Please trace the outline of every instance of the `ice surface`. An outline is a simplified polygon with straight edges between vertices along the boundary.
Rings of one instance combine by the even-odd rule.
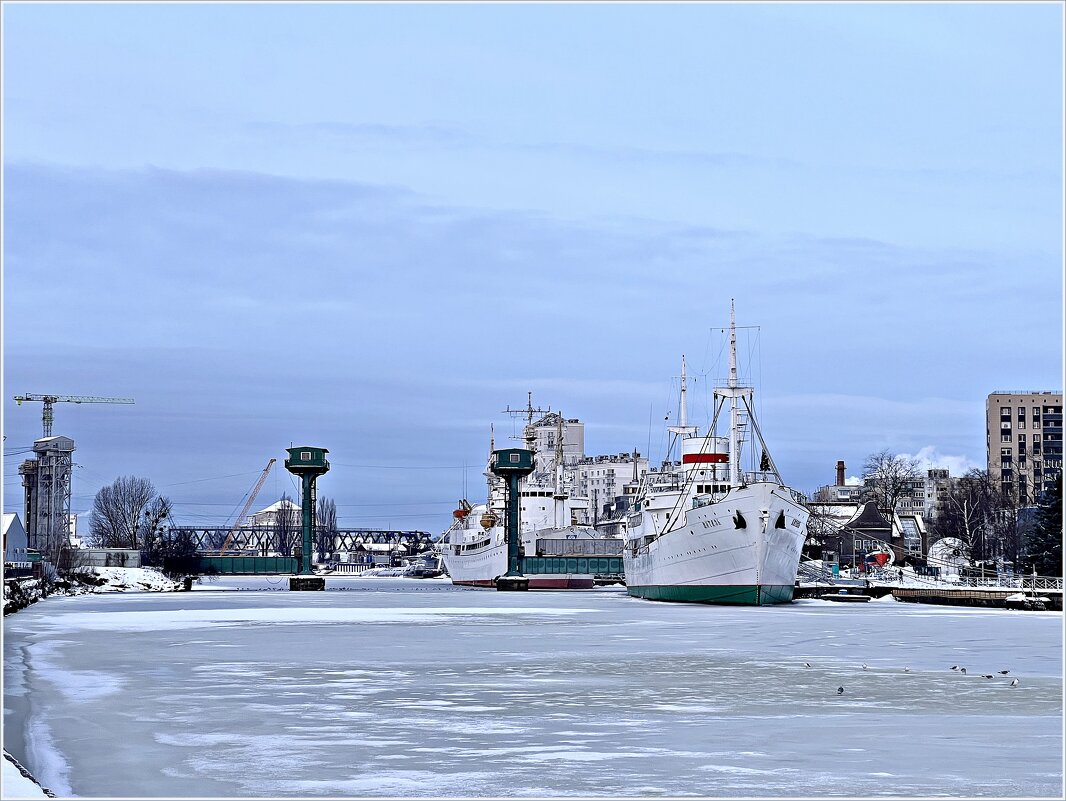
[[[5,619],[5,746],[44,783],[83,796],[168,797],[493,796],[1058,797],[1062,791],[1062,614],[875,603],[846,606],[813,600],[769,608],[732,608],[648,602],[618,591],[504,593],[392,579],[330,579],[325,593],[280,591],[267,579],[225,579],[182,593],[48,599]],[[967,665],[965,676],[948,668]]]

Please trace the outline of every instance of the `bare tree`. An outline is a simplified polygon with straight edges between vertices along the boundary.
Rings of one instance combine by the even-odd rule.
[[[335,502],[331,499],[323,497],[318,499],[316,516],[317,520],[315,543],[316,555],[318,563],[325,563],[328,554],[332,554],[338,529],[336,507]]]
[[[164,526],[163,522],[170,517],[172,506],[170,499],[164,496],[157,496],[145,506],[140,526],[140,538],[143,563],[151,565],[156,564],[161,564]]]
[[[951,536],[959,539],[967,545],[974,560],[1004,560],[1016,565],[1022,556],[1024,536],[1018,525],[1019,500],[1009,493],[1003,493],[991,475],[984,470],[972,470],[955,481],[939,505],[937,515],[932,524],[933,539]]]
[[[914,490],[915,482],[921,478],[919,463],[915,459],[890,453],[887,449],[868,456],[864,464],[864,483],[863,500],[874,500],[880,510],[890,516],[903,498],[909,497]]]
[[[155,488],[148,479],[127,476],[118,478],[110,485],[99,490],[94,498],[89,537],[94,544],[104,547],[138,549],[140,541],[144,511],[156,495]]]
[[[829,513],[829,504],[812,503],[807,506],[810,512],[807,524],[807,534],[802,552],[803,558],[819,560],[825,558],[827,552],[834,552],[840,560],[843,556],[845,551],[842,525],[834,520]]]
[[[291,498],[285,493],[281,498],[274,517],[275,540],[277,552],[290,555],[301,530],[296,509]]]

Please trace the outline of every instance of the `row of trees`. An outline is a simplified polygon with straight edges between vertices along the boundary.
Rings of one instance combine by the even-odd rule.
[[[274,515],[274,536],[278,553],[292,553],[302,533],[302,522],[300,518],[298,508],[288,494],[283,494]],[[313,535],[313,547],[317,561],[322,562],[333,552],[338,530],[337,514],[335,502],[328,498],[318,498],[316,509],[316,519]]]
[[[189,534],[176,528],[171,517],[173,505],[170,499],[158,493],[150,480],[133,476],[126,476],[99,490],[94,498],[87,543],[96,547],[141,550],[143,565],[162,566],[168,562],[196,555],[196,547]],[[277,507],[274,520],[274,549],[283,554],[293,553],[301,535],[301,523],[298,509],[286,493]],[[323,561],[333,550],[338,527],[336,505],[332,499],[320,498],[317,502],[314,547],[319,561]]]
[[[972,559],[980,561],[1005,561],[1026,572],[1033,570],[1042,575],[1062,575],[1062,478],[1060,473],[1054,489],[1040,498],[1035,512],[1014,493],[1004,491],[989,471],[975,469],[951,481],[942,497],[937,500],[935,512],[928,521],[929,543],[945,537],[955,537],[967,546]],[[868,457],[864,465],[861,501],[873,500],[888,517],[904,498],[911,496],[924,477],[917,460],[881,451]]]

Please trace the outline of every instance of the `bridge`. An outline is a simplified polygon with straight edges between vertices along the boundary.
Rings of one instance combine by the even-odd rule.
[[[186,538],[193,543],[197,553],[194,557],[187,557],[176,567],[187,573],[232,575],[293,574],[300,570],[294,553],[300,539],[299,528],[282,529],[272,526],[249,526],[236,529],[203,527],[174,527],[170,529],[171,539],[180,541]],[[338,562],[341,556],[348,560],[357,557],[364,561],[375,555],[380,559],[387,558],[396,550],[409,555],[430,549],[433,544],[428,532],[413,530],[388,530],[364,528],[349,528],[332,531],[316,530],[313,535],[313,556],[327,562]]]

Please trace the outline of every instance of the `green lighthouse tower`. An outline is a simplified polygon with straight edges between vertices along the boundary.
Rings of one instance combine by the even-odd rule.
[[[532,449],[503,449],[493,451],[490,463],[491,472],[507,481],[507,504],[505,526],[508,556],[508,572],[496,579],[496,590],[528,590],[529,580],[522,574],[519,551],[520,508],[521,504],[519,480],[533,472],[535,465],[535,455]]]
[[[301,478],[302,485],[301,520],[302,544],[300,556],[299,575],[290,579],[290,590],[324,590],[325,581],[322,577],[314,576],[311,570],[312,531],[314,526],[316,501],[316,479],[331,469],[326,457],[328,449],[312,446],[300,446],[287,449],[289,456],[284,463],[287,470]]]

